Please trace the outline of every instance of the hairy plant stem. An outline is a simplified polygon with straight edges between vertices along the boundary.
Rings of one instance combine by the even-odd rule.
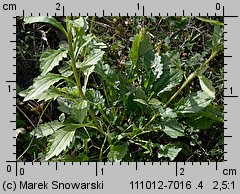
[[[187,78],[181,86],[167,102],[163,107],[164,108],[166,108],[169,104],[183,89],[197,76],[202,74],[207,69],[205,69],[210,61],[223,49],[223,46],[221,46],[220,49],[219,49],[211,54],[211,55],[203,64],[187,77]]]
[[[67,26],[68,35],[67,40],[68,38],[69,51],[69,55],[71,59],[73,72],[74,72],[74,76],[79,93],[80,97],[85,100],[87,100],[87,99],[82,90],[82,88],[80,80],[80,76],[78,75],[78,71],[76,67],[76,60],[74,56],[74,50],[72,42],[73,42],[72,37],[71,31],[70,27]],[[93,121],[93,122],[97,128],[100,133],[104,135],[105,134],[101,127],[99,125],[95,116],[90,107],[89,106],[88,111],[89,113]]]

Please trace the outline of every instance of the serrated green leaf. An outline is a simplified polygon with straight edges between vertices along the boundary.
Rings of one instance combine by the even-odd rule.
[[[77,122],[82,123],[84,119],[87,115],[88,107],[88,102],[86,100],[78,99],[72,100],[63,98],[59,97],[61,98],[58,98],[59,107],[58,108],[59,110],[70,115],[71,115],[72,119],[73,119]]]
[[[164,72],[159,79],[155,82],[153,87],[156,94],[157,93],[158,95],[166,91],[171,91],[172,89],[173,88],[180,84],[181,81],[183,76],[182,71],[178,70],[180,69],[174,68],[176,69],[172,69],[169,71]]]
[[[180,151],[181,151],[182,148],[179,147],[173,144],[168,144],[166,145],[160,145],[158,152],[158,158],[166,157],[170,159],[171,161],[175,159]]]
[[[200,82],[200,85],[203,91],[207,93],[211,98],[215,98],[215,89],[212,84],[212,81],[207,78],[203,75],[199,75],[198,77]]]
[[[79,38],[77,42],[75,47],[74,56],[78,56],[81,52],[85,46],[86,46],[93,40],[93,36],[91,35],[86,35],[88,36],[83,36],[83,39],[82,41],[82,38]],[[84,43],[81,42],[83,41],[84,39]]]
[[[50,24],[54,26],[64,33],[64,35],[68,36],[67,35],[67,33],[64,27],[54,18],[50,16],[40,16],[34,17],[36,16],[32,16],[28,17],[24,17],[24,22],[25,24],[29,24],[39,22],[46,23]]]
[[[39,95],[34,99],[38,99],[36,100],[41,101],[43,100],[46,101],[51,100],[55,100],[59,97],[64,95],[63,91],[62,93],[60,89],[53,87],[51,87]]]
[[[55,83],[64,78],[61,75],[49,73],[50,74],[48,74],[44,76],[41,75],[34,79],[33,84],[28,89],[23,91],[19,93],[20,96],[25,97],[23,101],[26,101],[34,99],[38,99],[39,96],[44,92],[51,86]]]
[[[223,31],[223,27],[222,29],[221,26],[217,25],[215,26],[214,27],[212,42],[212,53],[213,53],[218,50],[219,50],[220,45],[221,43]]]
[[[60,128],[64,126],[64,125],[56,120],[55,121],[47,122],[43,124],[41,124],[36,128],[32,131],[31,130],[31,135],[36,136],[36,138],[40,138],[48,136],[52,134],[58,130]]]
[[[41,56],[40,61],[40,68],[42,72],[41,75],[45,75],[54,68],[54,67],[59,65],[59,63],[62,59],[67,57],[68,50],[64,48],[61,48],[57,50],[48,50]]]
[[[160,129],[166,134],[172,138],[176,138],[178,137],[185,136],[184,129],[182,125],[175,119],[167,119],[169,120],[165,120],[161,122],[161,126]]]
[[[180,113],[196,113],[200,111],[204,108],[208,106],[209,105],[211,101],[210,97],[206,93],[202,91],[197,91],[199,92],[193,93],[189,96],[188,96],[179,102],[177,106],[176,111]]]
[[[77,67],[81,69],[84,73],[85,74],[87,74],[88,70],[91,66],[95,65],[101,60],[104,53],[104,51],[98,51],[98,52],[90,54],[83,62],[76,64],[78,65]]]
[[[122,160],[128,152],[128,145],[129,144],[125,143],[121,145],[112,145],[110,149],[110,151],[107,156],[109,161],[113,162],[117,162]]]
[[[205,18],[197,17],[196,18],[202,21],[216,25],[224,26],[224,23],[223,23],[219,21]]]
[[[85,94],[87,87],[87,85],[90,74],[94,72],[95,66],[102,58],[102,57],[104,53],[104,51],[99,51],[97,52],[92,54],[85,60],[81,63],[78,63],[79,67],[84,74],[84,80],[83,93]]]
[[[49,149],[46,155],[46,158],[44,159],[48,160],[55,156],[57,156],[64,150],[68,147],[73,140],[75,132],[77,128],[80,128],[78,124],[66,124],[65,127],[62,128],[58,130],[49,138],[49,142],[48,147]]]

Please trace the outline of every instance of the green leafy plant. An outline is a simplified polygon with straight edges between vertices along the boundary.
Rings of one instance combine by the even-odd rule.
[[[88,32],[88,23],[84,17],[65,17],[66,28],[52,17],[25,17],[23,21],[27,24],[38,22],[51,24],[65,35],[67,40],[60,45],[58,50],[48,50],[41,55],[40,62],[41,73],[29,88],[19,93],[25,101],[32,100],[46,101],[57,100],[58,108],[61,112],[59,119],[39,125],[30,133],[37,138],[46,138],[48,143],[46,151],[43,151],[45,160],[74,161],[147,161],[165,159],[173,160],[182,152],[192,152],[186,140],[193,146],[202,146],[198,135],[201,130],[210,128],[214,124],[221,126],[223,119],[222,111],[214,101],[216,94],[213,82],[203,74],[209,69],[209,63],[223,51],[222,35],[223,31],[220,22],[199,18],[197,19],[215,24],[209,51],[209,57],[195,68],[191,68],[191,72],[186,72],[184,65],[179,58],[179,53],[175,50],[167,49],[163,52],[156,48],[152,41],[147,29],[143,28],[134,37],[127,61],[122,71],[104,62],[104,50],[108,47],[95,36]],[[197,76],[199,83],[200,89],[188,89]],[[94,21],[93,17],[91,27]]]

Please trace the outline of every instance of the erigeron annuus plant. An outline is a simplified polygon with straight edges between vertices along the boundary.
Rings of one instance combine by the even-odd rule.
[[[90,34],[86,34],[89,27],[84,17],[66,17],[66,29],[52,17],[25,17],[24,23],[44,22],[51,24],[60,30],[67,38],[67,42],[61,45],[58,50],[47,50],[40,58],[41,75],[35,79],[33,85],[19,94],[24,97],[24,101],[36,99],[40,101],[57,100],[59,105],[58,109],[62,112],[58,120],[45,123],[40,125],[31,132],[38,138],[48,137],[48,145],[45,160],[49,160],[68,149],[83,150],[78,154],[79,160],[89,160],[90,153],[88,143],[91,142],[91,146],[97,149],[95,160],[122,161],[130,161],[136,151],[130,151],[136,147],[148,158],[156,154],[158,158],[166,157],[173,161],[182,149],[177,138],[190,136],[193,140],[197,139],[192,131],[208,127],[213,123],[223,121],[221,111],[212,102],[215,97],[215,90],[211,81],[203,75],[207,69],[210,61],[223,50],[222,37],[222,28],[220,23],[214,27],[212,45],[210,57],[187,76],[179,59],[178,53],[170,50],[166,53],[157,52],[152,43],[148,32],[142,29],[134,38],[129,55],[130,61],[126,63],[125,71],[120,72],[102,61],[103,53],[102,49],[106,47],[103,43],[98,43],[97,38]],[[179,96],[186,87],[197,76],[202,90],[197,91],[189,91],[185,97]],[[99,80],[99,90],[88,86],[89,77],[95,71]],[[165,144],[160,141],[151,141],[151,134],[168,137],[171,141]],[[54,67],[59,73],[51,73]],[[198,121],[199,125],[195,126]]]
[[[38,137],[51,136],[49,140],[49,149],[46,155],[46,160],[58,155],[69,146],[73,140],[77,129],[87,128],[93,128],[102,134],[104,133],[95,116],[91,109],[90,101],[86,97],[87,87],[90,74],[94,72],[95,65],[100,61],[104,53],[105,52],[101,50],[106,46],[102,43],[97,43],[95,36],[84,34],[88,29],[88,25],[85,19],[82,17],[75,19],[71,19],[70,17],[66,17],[66,29],[56,20],[52,17],[41,17],[24,17],[25,24],[37,22],[49,23],[60,30],[67,37],[67,42],[60,45],[58,50],[47,50],[40,58],[40,62],[41,75],[34,79],[34,84],[19,94],[24,97],[24,101],[36,99],[40,101],[43,100],[45,101],[58,99],[59,109],[63,112],[70,116],[63,121],[53,121],[35,129],[32,134]],[[58,67],[59,74],[50,73],[54,67]],[[87,115],[90,115],[91,120],[85,120]],[[63,66],[59,67],[59,62],[63,60]],[[84,84],[82,87],[80,79],[83,79]],[[85,60],[81,61],[79,56],[82,56]]]

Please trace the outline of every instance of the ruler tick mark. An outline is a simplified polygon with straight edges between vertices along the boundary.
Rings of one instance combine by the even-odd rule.
[[[174,175],[178,176],[178,163],[176,161],[176,167],[175,171],[176,169],[176,174]]]
[[[98,176],[98,164],[99,163],[95,162],[96,170],[95,168],[96,172],[96,176]]]
[[[223,16],[226,18],[238,18],[238,16],[234,16],[228,15],[230,16]]]
[[[229,96],[224,96],[224,98],[238,98],[238,96],[236,94],[235,96],[231,95]]]

